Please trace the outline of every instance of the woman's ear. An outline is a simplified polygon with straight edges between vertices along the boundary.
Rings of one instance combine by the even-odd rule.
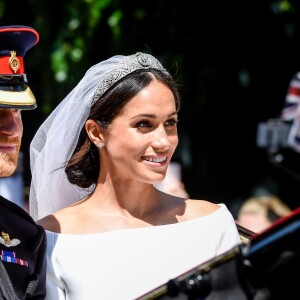
[[[96,121],[89,119],[86,121],[85,128],[87,133],[92,143],[93,143],[96,145],[103,142],[103,138],[102,131],[100,126]]]

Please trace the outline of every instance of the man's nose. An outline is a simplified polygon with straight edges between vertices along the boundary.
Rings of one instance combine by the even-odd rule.
[[[20,130],[20,126],[21,122],[20,117],[20,112],[15,112],[14,110],[10,109],[0,109],[0,133],[14,136],[19,134]]]

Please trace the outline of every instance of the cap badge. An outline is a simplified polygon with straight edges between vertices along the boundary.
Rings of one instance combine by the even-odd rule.
[[[14,51],[10,51],[11,56],[9,60],[9,64],[10,68],[15,72],[13,73],[16,73],[20,67],[20,63],[18,58],[16,56],[16,52]]]

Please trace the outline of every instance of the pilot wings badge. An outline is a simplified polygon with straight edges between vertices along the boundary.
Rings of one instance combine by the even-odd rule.
[[[18,239],[14,238],[15,239],[10,239],[10,238],[9,234],[3,231],[1,233],[0,239],[0,243],[6,246],[7,247],[11,247],[16,246],[22,242]]]

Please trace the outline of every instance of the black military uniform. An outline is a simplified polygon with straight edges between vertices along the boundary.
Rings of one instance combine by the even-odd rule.
[[[3,299],[15,300],[20,299],[29,299],[36,300],[45,299],[46,291],[45,285],[46,277],[46,235],[44,230],[41,226],[37,225],[27,212],[14,203],[0,196],[0,300]],[[27,77],[24,71],[24,67],[23,58],[27,51],[37,43],[39,39],[39,35],[33,28],[26,26],[13,25],[9,26],[0,27],[0,108],[34,109],[36,106],[36,102],[35,98],[27,84]]]

